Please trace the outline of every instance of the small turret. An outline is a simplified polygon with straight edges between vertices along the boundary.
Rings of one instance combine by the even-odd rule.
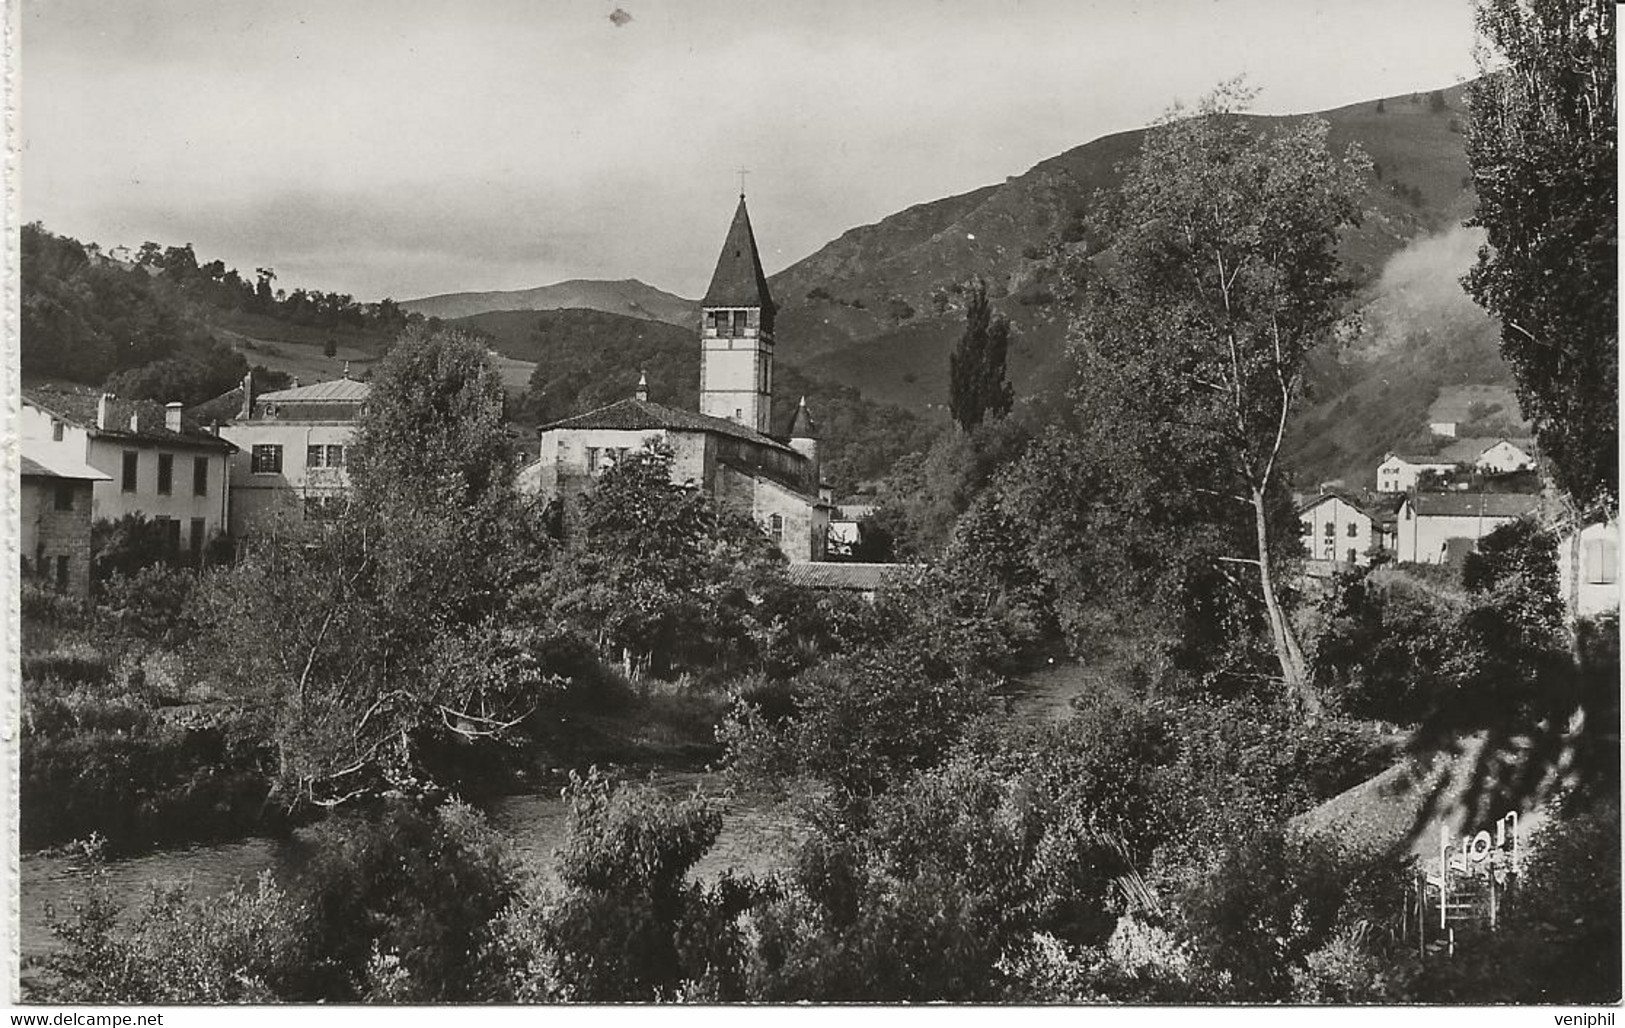
[[[820,481],[821,470],[819,464],[817,433],[817,428],[808,409],[805,396],[802,396],[789,428],[789,445],[793,450],[807,459],[810,475],[811,491],[816,491]]]
[[[645,371],[640,371],[640,376],[635,393],[635,400],[647,402],[649,398],[649,390]]]

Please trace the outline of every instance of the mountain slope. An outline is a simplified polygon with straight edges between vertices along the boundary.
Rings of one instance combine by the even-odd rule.
[[[492,311],[547,310],[571,308],[597,310],[676,325],[698,325],[698,303],[663,291],[634,279],[603,281],[575,279],[537,288],[507,291],[449,293],[400,302],[403,309],[429,317],[448,319],[468,317]]]
[[[939,399],[937,372],[923,366],[942,358],[957,335],[961,311],[955,287],[976,276],[987,279],[996,302],[1027,342],[1012,354],[1012,376],[1019,389],[1046,379],[1061,353],[1066,321],[1048,284],[1053,273],[1048,256],[1054,246],[1082,247],[1082,218],[1095,204],[1097,191],[1113,189],[1122,180],[1117,166],[1136,155],[1144,130],[1134,130],[1091,141],[1044,161],[1003,183],[913,208],[846,233],[812,255],[773,276],[770,283],[781,306],[779,335],[794,344],[784,357],[877,389],[896,402],[923,404]],[[1323,112],[1335,150],[1357,143],[1373,160],[1362,225],[1345,234],[1342,253],[1357,281],[1374,279],[1387,259],[1417,235],[1457,221],[1471,208],[1461,134],[1463,86],[1441,91],[1442,109],[1418,95],[1385,99],[1380,114],[1375,100]],[[897,371],[876,384],[869,361],[856,359],[866,348],[854,344],[872,344],[879,364]],[[1291,124],[1299,117],[1253,118],[1262,124]]]

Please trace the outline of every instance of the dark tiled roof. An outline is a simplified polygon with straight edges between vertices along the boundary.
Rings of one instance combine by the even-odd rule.
[[[1459,517],[1517,517],[1536,511],[1541,505],[1540,496],[1531,494],[1466,492],[1425,492],[1417,494],[1410,502],[1418,516]]]
[[[701,302],[702,306],[743,307],[758,306],[771,311],[773,305],[748,216],[745,201],[742,195],[709,286]]]
[[[166,427],[166,411],[165,406],[152,401],[130,401],[113,399],[109,419],[112,427],[104,429],[97,426],[98,395],[42,390],[32,390],[24,392],[24,401],[42,410],[85,428],[98,437],[112,438],[215,449],[231,452],[237,448],[228,441],[205,431],[184,415],[180,432],[171,431]],[[137,432],[129,429],[131,414],[137,411],[141,413],[141,427]]]
[[[785,444],[738,423],[645,400],[630,398],[591,411],[542,426],[539,431],[545,432],[557,429],[669,430],[712,432],[742,439],[787,452],[795,452]]]
[[[1439,454],[1430,455],[1404,454],[1390,454],[1388,458],[1393,458],[1412,465],[1435,466],[1449,466],[1455,462]]]
[[[241,412],[244,395],[243,387],[239,385],[231,390],[194,406],[185,409],[185,414],[202,423],[209,424],[229,421],[237,417]]]
[[[806,491],[801,482],[793,476],[784,473],[778,469],[761,463],[728,456],[720,456],[719,463],[734,469],[748,477],[766,479],[775,483],[813,506],[827,506],[815,495]]]
[[[791,438],[815,438],[817,428],[806,406],[805,397],[802,397],[790,424],[788,434]]]
[[[919,579],[924,569],[918,565],[882,563],[803,562],[789,565],[785,573],[788,584],[804,588],[861,591],[873,591],[909,584]]]
[[[1330,499],[1338,499],[1356,509],[1359,513],[1371,516],[1371,512],[1368,508],[1366,502],[1354,494],[1340,489],[1326,489],[1321,493],[1306,499],[1298,506],[1299,513],[1305,512]]]
[[[1475,462],[1487,449],[1501,441],[1499,438],[1465,437],[1455,440],[1440,450],[1437,459],[1457,464],[1470,464]]]

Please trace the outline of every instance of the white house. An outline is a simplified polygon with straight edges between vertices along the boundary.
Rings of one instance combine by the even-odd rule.
[[[345,378],[256,395],[251,371],[240,390],[240,405],[236,417],[220,427],[220,434],[238,447],[231,469],[233,499],[230,529],[233,536],[242,539],[279,521],[294,523],[330,516],[348,495],[348,453],[362,408],[371,392],[369,384]]]
[[[1406,456],[1390,453],[1377,468],[1377,491],[1383,493],[1402,493],[1415,489],[1422,473],[1426,471],[1447,472],[1455,467],[1453,463],[1436,456]]]
[[[1300,504],[1299,515],[1307,555],[1312,559],[1338,562],[1361,566],[1369,566],[1371,549],[1376,542],[1373,519],[1364,507],[1345,494],[1328,492]]]
[[[235,446],[183,417],[181,403],[162,405],[146,401],[121,401],[113,396],[42,390],[25,391],[19,419],[19,436],[35,459],[47,467],[85,465],[104,476],[93,481],[90,500],[91,520],[111,520],[137,513],[161,525],[172,557],[187,553],[200,560],[207,541],[227,529],[229,505],[228,465]]]
[[[1515,441],[1501,438],[1487,447],[1476,457],[1474,463],[1477,470],[1490,474],[1504,474],[1522,471],[1532,470],[1537,466],[1534,458],[1527,448],[1529,444],[1527,440]]]
[[[1394,493],[1415,489],[1423,472],[1448,472],[1465,466],[1483,474],[1504,474],[1532,470],[1536,467],[1531,441],[1500,438],[1470,437],[1455,440],[1435,454],[1404,456],[1390,453],[1378,467],[1376,491]]]
[[[1423,492],[1407,497],[1397,511],[1396,558],[1402,562],[1435,564],[1446,563],[1460,553],[1472,550],[1480,539],[1502,525],[1539,510],[1540,496],[1527,494],[1470,492]]]
[[[1558,565],[1560,587],[1571,614],[1578,616],[1589,616],[1620,608],[1620,573],[1619,524],[1616,520],[1591,524],[1560,539],[1556,554]]]

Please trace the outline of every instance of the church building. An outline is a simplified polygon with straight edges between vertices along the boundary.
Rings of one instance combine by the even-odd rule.
[[[705,490],[720,506],[750,515],[792,562],[824,561],[831,505],[821,478],[815,427],[803,399],[784,435],[772,432],[774,307],[749,220],[742,194],[702,306],[699,411],[685,410],[649,401],[645,381],[633,397],[541,427],[539,461],[527,470],[527,486],[567,504],[590,489],[595,478],[628,452],[657,445],[673,453],[672,480]]]

